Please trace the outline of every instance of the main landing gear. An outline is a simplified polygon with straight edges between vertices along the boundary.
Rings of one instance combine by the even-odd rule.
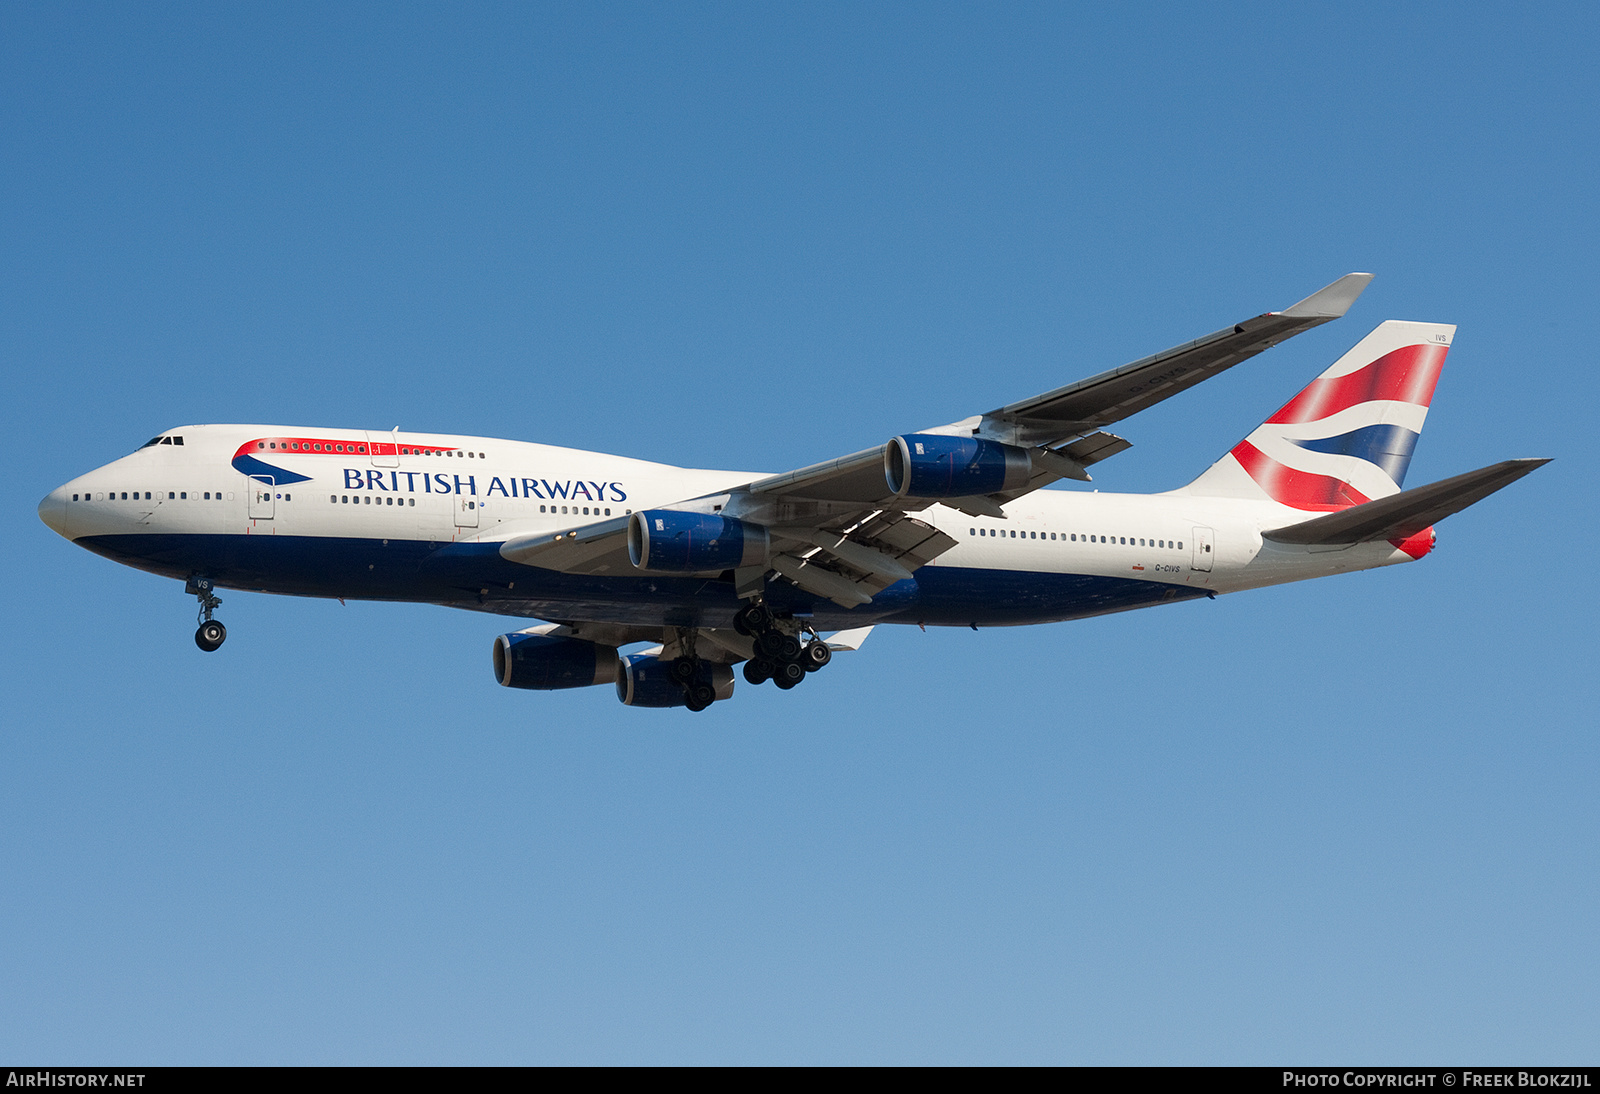
[[[800,630],[793,620],[776,618],[764,604],[752,603],[740,609],[734,619],[735,630],[753,640],[756,655],[744,663],[743,676],[749,684],[758,685],[770,679],[782,690],[788,690],[798,685],[808,673],[817,671],[831,662],[832,650],[813,632],[809,641],[802,642]]]
[[[669,676],[685,690],[685,704],[690,711],[699,712],[708,708],[716,699],[715,687],[701,679],[701,665],[698,659],[693,657],[679,657],[669,663],[668,670]]]
[[[214,595],[214,589],[210,580],[205,578],[191,578],[186,585],[186,592],[196,596],[199,604],[198,628],[195,634],[196,645],[204,652],[214,652],[225,642],[227,632],[224,625],[213,618],[214,610],[221,605],[221,599]]]

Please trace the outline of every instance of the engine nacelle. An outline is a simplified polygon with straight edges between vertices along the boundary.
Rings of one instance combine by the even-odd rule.
[[[659,708],[685,706],[687,697],[685,688],[670,677],[668,661],[651,654],[637,654],[620,657],[616,678],[618,698],[624,705]],[[701,662],[695,682],[712,685],[717,700],[731,698],[734,688],[733,670],[729,665]]]
[[[618,669],[616,648],[570,637],[522,633],[500,635],[495,642],[493,653],[494,672],[501,686],[538,690],[554,690],[606,684],[615,681]]]
[[[636,568],[649,571],[678,572],[718,571],[744,566],[765,565],[769,556],[769,538],[766,527],[719,515],[666,510],[650,510],[633,513],[628,526],[628,547],[630,559]]]
[[[1025,449],[979,438],[925,434],[912,434],[894,437],[885,448],[885,475],[888,486],[898,497],[937,498],[980,496],[1023,487],[1033,475],[1032,463]]]

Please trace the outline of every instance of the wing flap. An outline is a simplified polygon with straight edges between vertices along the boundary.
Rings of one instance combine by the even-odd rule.
[[[1064,455],[1083,467],[1087,467],[1117,454],[1131,447],[1131,442],[1117,435],[1101,431],[1080,438],[1060,448],[1050,451]]]
[[[887,510],[867,520],[850,532],[850,539],[892,559],[907,571],[914,571],[957,545],[957,540],[922,520]],[[865,574],[860,586],[870,590],[874,594],[902,579],[893,573],[878,571]]]
[[[813,527],[793,526],[773,529],[774,535],[818,547],[805,558],[793,550],[775,555],[770,568],[799,587],[847,607],[870,602],[872,596],[899,581],[913,578],[915,570],[955,546],[958,541],[923,521],[896,511],[883,511],[843,527]]]
[[[1263,532],[1263,537],[1276,542],[1300,545],[1345,544],[1407,538],[1464,509],[1548,463],[1549,459],[1518,459],[1503,462],[1307,521]]]
[[[848,608],[870,603],[871,595],[859,589],[856,582],[841,574],[816,563],[787,554],[780,553],[769,559],[772,569],[803,590],[828,599]]]

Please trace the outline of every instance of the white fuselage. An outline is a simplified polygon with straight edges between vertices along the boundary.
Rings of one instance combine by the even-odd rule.
[[[631,512],[717,495],[761,477],[756,473],[694,470],[603,454],[516,441],[449,435],[245,425],[201,425],[166,431],[165,439],[63,484],[40,504],[41,517],[62,535],[127,564],[181,578],[203,573],[220,585],[302,594],[423,600],[518,615],[603,617],[615,599],[629,618],[648,618],[647,602],[658,590],[675,612],[697,599],[724,605],[733,601],[644,574],[600,586],[574,582],[540,584],[537,570],[505,563],[489,549],[513,536],[579,527]],[[1386,541],[1325,550],[1264,541],[1262,531],[1306,520],[1309,514],[1271,502],[1170,493],[1137,495],[1045,489],[1006,504],[1004,518],[973,517],[935,503],[916,515],[956,539],[958,544],[916,573],[926,597],[895,585],[877,604],[846,613],[824,604],[814,610],[847,619],[990,625],[1080,617],[1200,594],[1228,592],[1408,561],[1413,557]],[[436,571],[451,558],[449,577],[417,579],[415,573]],[[1010,607],[996,611],[991,586],[1001,589]],[[483,578],[468,574],[468,557],[480,560]]]

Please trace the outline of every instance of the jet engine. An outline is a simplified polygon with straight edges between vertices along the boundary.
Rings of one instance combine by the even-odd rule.
[[[493,647],[493,664],[496,677],[501,686],[538,690],[555,690],[611,683],[616,677],[618,669],[618,652],[615,648],[571,637],[524,633],[499,635]]]
[[[617,666],[616,684],[619,701],[628,706],[664,708],[689,705],[686,685],[675,679],[671,670],[673,662],[652,654],[622,656]],[[717,700],[731,698],[734,688],[733,670],[730,665],[698,662],[696,675],[688,683],[710,685]]]
[[[766,564],[769,554],[769,537],[765,527],[720,515],[664,510],[648,510],[633,514],[628,525],[628,551],[633,565],[640,570],[675,572],[705,572]]]
[[[1032,465],[1026,449],[978,438],[925,434],[909,434],[893,438],[886,446],[884,462],[887,485],[898,497],[937,498],[980,496],[1023,487],[1033,475]]]

